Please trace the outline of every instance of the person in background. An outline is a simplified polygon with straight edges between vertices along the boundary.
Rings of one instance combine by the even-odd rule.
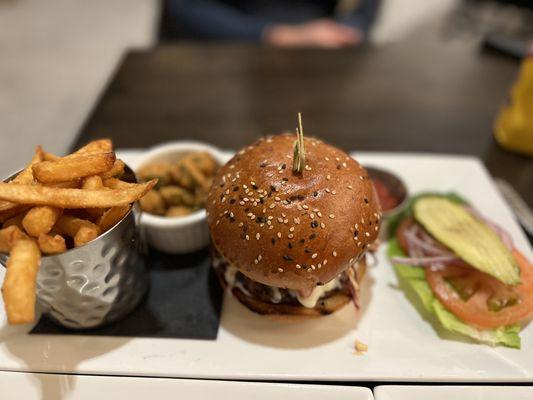
[[[358,45],[366,40],[377,13],[380,0],[165,0],[164,4],[162,32],[164,37],[174,39],[245,41],[262,43],[280,47],[309,47],[338,48]]]

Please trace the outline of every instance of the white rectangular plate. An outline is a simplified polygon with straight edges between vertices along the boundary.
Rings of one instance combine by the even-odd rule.
[[[219,334],[216,341],[81,336],[25,335],[29,327],[7,327],[4,314],[0,314],[0,370],[126,375],[227,379],[351,381],[438,381],[442,382],[487,381],[514,382],[533,380],[533,324],[522,331],[522,349],[494,348],[473,343],[435,328],[423,319],[401,290],[397,290],[397,279],[385,257],[385,245],[378,252],[379,264],[371,270],[363,285],[363,309],[358,317],[351,305],[332,315],[319,319],[296,324],[276,322],[252,313],[230,296],[225,296]],[[509,231],[518,247],[531,259],[531,251],[525,238],[481,163],[475,159],[466,157],[404,154],[363,153],[355,155],[363,164],[380,166],[395,171],[404,179],[411,193],[426,190],[456,191],[470,200],[477,208]],[[354,354],[354,342],[356,338],[368,344],[370,350],[363,356]],[[135,165],[135,153],[122,153],[126,162]]]
[[[373,400],[373,395],[369,388],[350,386],[337,386],[273,383],[261,383],[160,378],[111,377],[52,374],[8,372],[0,372],[0,392],[2,400],[58,399],[65,400],[87,400],[102,399],[125,400],[145,400],[182,399],[209,400],[222,398],[236,400],[267,400],[276,399],[299,400],[321,400],[326,398],[333,400]]]
[[[399,386],[391,385],[389,386],[377,386],[374,390],[374,396],[376,400],[480,400],[501,400],[505,399],[514,400],[529,400],[533,399],[533,386],[439,386]]]

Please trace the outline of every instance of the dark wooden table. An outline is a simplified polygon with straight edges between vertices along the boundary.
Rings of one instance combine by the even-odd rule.
[[[318,136],[348,150],[404,151],[467,154],[481,157],[493,175],[507,179],[519,191],[529,204],[533,207],[533,159],[502,151],[495,143],[492,136],[492,125],[499,108],[505,101],[518,70],[518,62],[498,55],[485,53],[471,45],[455,41],[422,39],[415,43],[405,42],[383,46],[336,51],[267,49],[250,45],[185,43],[161,46],[149,51],[136,51],[128,53],[84,127],[73,148],[98,137],[112,137],[117,148],[143,148],[169,140],[192,139],[209,142],[225,148],[238,149],[263,134],[276,133],[295,127],[297,111],[303,111],[306,134]]]

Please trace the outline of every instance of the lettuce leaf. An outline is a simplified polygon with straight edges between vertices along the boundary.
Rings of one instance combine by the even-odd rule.
[[[520,325],[509,326],[491,330],[484,330],[473,327],[467,324],[446,309],[440,301],[434,295],[425,277],[425,273],[422,267],[416,267],[408,265],[394,265],[397,275],[414,291],[424,307],[429,313],[433,314],[444,328],[452,332],[458,333],[469,337],[480,342],[495,346],[500,345],[520,349]],[[406,256],[398,244],[398,240],[394,237],[389,240],[387,253],[389,258],[397,256]]]

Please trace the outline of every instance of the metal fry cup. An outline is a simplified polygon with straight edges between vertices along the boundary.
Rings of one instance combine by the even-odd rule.
[[[37,303],[45,315],[60,325],[72,329],[86,329],[99,327],[123,318],[135,308],[143,297],[148,287],[148,277],[146,273],[145,247],[138,228],[140,212],[135,204],[126,215],[113,227],[95,239],[82,246],[68,250],[64,253],[42,257],[36,285]],[[127,167],[126,180],[135,181],[134,173]],[[6,266],[8,255],[0,253],[0,263]],[[5,181],[12,179],[18,174],[14,174]]]

